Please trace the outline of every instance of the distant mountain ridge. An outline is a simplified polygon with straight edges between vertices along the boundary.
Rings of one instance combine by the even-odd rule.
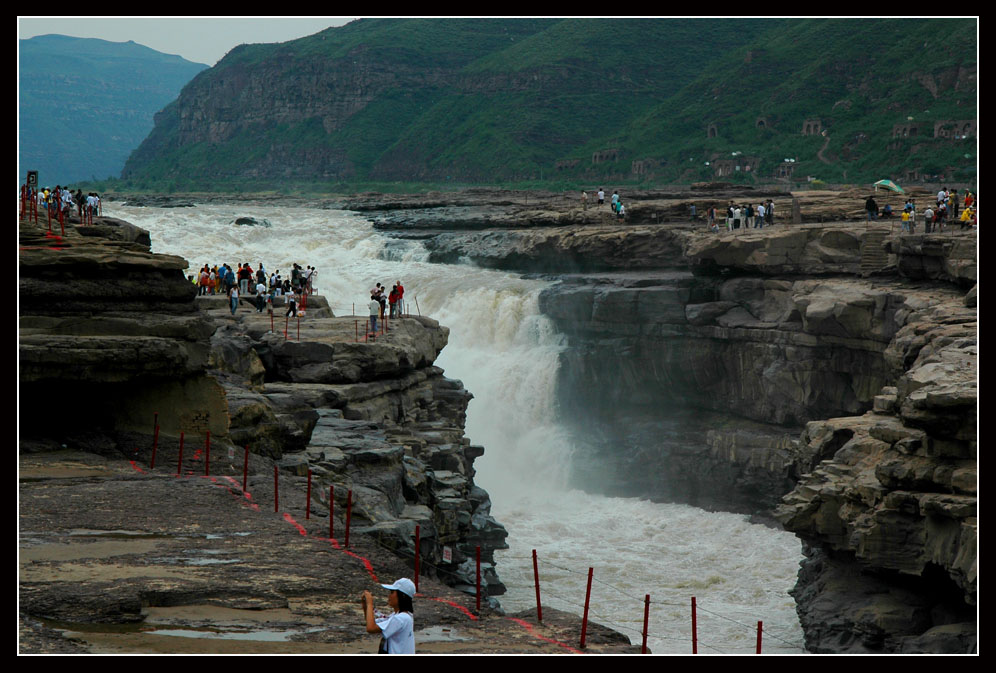
[[[933,174],[961,180],[974,180],[977,106],[975,19],[864,19],[365,19],[286,43],[239,46],[184,87],[179,97],[156,115],[156,128],[129,159],[121,177],[136,188],[270,187],[290,183],[438,182],[497,183],[529,180],[687,182],[720,178],[740,182],[804,179],[808,175],[835,182],[858,182],[890,177],[914,180]]]
[[[36,169],[43,185],[64,184],[119,175],[128,156],[152,131],[154,114],[177,96],[184,85],[208,65],[189,62],[179,56],[161,53],[133,42],[120,43],[59,35],[45,35],[19,41],[19,174]]]

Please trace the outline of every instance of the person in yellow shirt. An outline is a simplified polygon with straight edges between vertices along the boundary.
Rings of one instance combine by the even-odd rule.
[[[902,231],[906,231],[911,232],[910,223],[910,214],[908,210],[904,210],[901,217],[902,221]]]
[[[971,228],[973,224],[974,214],[974,209],[968,207],[963,210],[960,216],[959,220],[960,224],[960,228],[963,230]]]

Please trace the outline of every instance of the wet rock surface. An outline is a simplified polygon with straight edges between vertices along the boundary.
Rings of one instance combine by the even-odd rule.
[[[411,566],[371,536],[353,529],[347,550],[343,514],[336,510],[334,537],[329,537],[328,508],[313,500],[310,518],[306,515],[306,479],[282,472],[279,478],[279,511],[275,512],[272,467],[261,458],[254,462],[246,491],[241,490],[242,475],[224,458],[212,463],[211,476],[204,476],[204,458],[185,457],[180,476],[165,460],[153,470],[140,459],[136,462],[73,451],[55,451],[22,456],[20,463],[19,612],[19,649],[20,653],[375,653],[379,638],[366,634],[357,597],[370,589],[379,609],[386,609],[386,592],[378,585],[412,573]],[[555,653],[576,650],[580,619],[545,609],[542,625],[529,614],[506,616],[485,602],[477,612],[474,597],[422,576],[415,601],[416,637],[419,652],[456,653]],[[634,652],[625,638],[590,623],[588,640],[590,652]]]

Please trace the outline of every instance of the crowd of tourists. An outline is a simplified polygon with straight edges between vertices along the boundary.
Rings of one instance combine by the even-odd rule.
[[[612,212],[616,214],[618,220],[623,220],[625,217],[625,208],[619,195],[615,190],[610,198],[609,203]],[[597,207],[602,208],[605,204],[605,191],[600,187],[597,192]],[[581,199],[583,210],[587,211],[589,198],[587,191],[582,191]]]
[[[765,225],[774,226],[774,206],[773,201],[769,200],[755,204],[736,204],[730,201],[725,214],[725,225],[728,232],[747,229],[762,229]],[[720,213],[715,206],[710,206],[706,212],[707,221],[710,230],[715,233],[720,232]],[[691,205],[691,218],[695,220],[695,206]]]
[[[372,332],[377,332],[377,319],[383,319],[386,315],[392,318],[400,317],[404,311],[404,296],[405,288],[399,279],[388,293],[386,287],[378,283],[370,290],[369,314]]]
[[[918,210],[915,200],[908,197],[898,218],[901,222],[901,232],[915,233],[918,221],[922,221],[925,233],[939,233],[956,223],[964,230],[977,228],[977,218],[978,200],[976,194],[966,190],[963,201],[956,189],[949,190],[945,186],[937,193],[934,205],[928,205],[922,212]],[[873,196],[869,196],[864,204],[868,222],[880,219],[891,219],[897,216],[888,203],[880,210]]]
[[[269,274],[261,261],[254,270],[249,262],[245,262],[234,269],[228,264],[212,265],[206,264],[201,267],[197,274],[188,277],[191,282],[198,286],[198,296],[226,294],[229,299],[231,311],[234,315],[241,300],[249,301],[260,314],[265,310],[272,311],[272,301],[274,297],[285,296],[288,316],[297,316],[299,296],[314,294],[317,277],[317,270],[311,266],[303,268],[295,262],[288,277],[283,277],[278,269]]]
[[[35,189],[26,184],[21,187],[22,203],[22,214],[26,214],[27,204],[34,204],[39,212],[46,212],[54,219],[58,219],[59,212],[67,219],[75,212],[82,222],[102,214],[102,203],[99,194],[92,192],[84,195],[81,189],[77,189],[75,193],[70,187],[58,185],[53,189],[48,187]]]

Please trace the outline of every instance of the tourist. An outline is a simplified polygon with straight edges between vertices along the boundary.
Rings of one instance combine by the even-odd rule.
[[[234,317],[239,301],[239,292],[238,287],[232,285],[231,291],[229,296],[231,313]]]
[[[377,329],[377,320],[380,314],[381,306],[377,298],[372,293],[371,300],[368,306],[369,308],[369,313],[370,327],[372,332],[376,333]]]
[[[291,291],[286,294],[286,304],[288,308],[285,317],[297,317],[297,301],[296,292]]]
[[[901,230],[908,232],[910,231],[909,221],[910,223],[910,211],[907,209],[903,211],[901,218],[902,222]]]
[[[944,229],[946,218],[947,220],[947,206],[942,202],[938,207],[935,216],[936,229],[938,233],[942,233]]]
[[[943,187],[937,194],[936,201],[936,205],[939,207],[945,203],[947,198],[947,187]]]
[[[393,286],[388,298],[390,312],[389,314],[391,318],[397,318],[397,313],[398,291],[397,285]]]
[[[747,204],[745,207],[745,213],[746,223],[749,228],[756,228],[755,220],[755,216],[752,204]]]
[[[769,199],[766,206],[766,218],[768,226],[773,226],[773,217],[774,207],[773,200]]]
[[[892,209],[890,204],[887,204],[882,208],[881,215],[883,219],[891,219],[892,215]]]
[[[957,189],[952,189],[949,194],[950,216],[952,220],[959,218],[959,198]]]
[[[406,578],[401,578],[390,585],[380,585],[391,592],[388,597],[388,604],[393,610],[393,614],[383,618],[377,618],[374,613],[373,598],[369,591],[364,591],[360,599],[368,633],[382,635],[378,653],[397,654],[415,654],[415,647],[413,613],[413,599],[415,595],[415,587],[413,582]]]
[[[763,229],[764,225],[765,217],[765,208],[763,202],[758,204],[756,214],[757,219],[758,227]]]
[[[624,218],[625,208],[621,201],[617,201],[617,220],[623,220]]]
[[[931,233],[933,223],[934,211],[928,206],[924,212],[925,233]]]
[[[959,218],[960,225],[960,229],[964,230],[973,228],[974,211],[970,207],[966,207]]]
[[[734,211],[732,201],[727,208],[727,227],[728,231],[732,232],[733,228]]]
[[[398,306],[399,316],[404,314],[404,292],[405,290],[400,280],[398,280],[396,285],[398,289]]]
[[[587,209],[588,201],[588,197],[587,192],[583,190],[582,192],[581,199],[583,210],[584,211],[588,210]]]
[[[256,307],[258,313],[262,313],[265,306],[266,298],[266,287],[264,282],[259,281],[256,286]]]
[[[733,209],[733,229],[736,230],[740,229],[741,220],[742,212],[740,206],[736,205]]]
[[[878,207],[873,197],[869,196],[865,204],[865,208],[867,216],[867,221],[877,220],[878,216]]]
[[[600,207],[604,204],[605,194],[603,189],[601,188],[600,187],[597,193],[597,200],[598,204]]]
[[[709,229],[714,232],[718,231],[715,221],[715,206],[711,204],[707,211],[707,220]]]
[[[611,198],[611,207],[613,212],[617,212],[617,208],[619,200],[619,196],[615,189]]]
[[[693,202],[690,206],[690,212],[691,220],[694,222],[696,219],[696,207],[694,203]]]

